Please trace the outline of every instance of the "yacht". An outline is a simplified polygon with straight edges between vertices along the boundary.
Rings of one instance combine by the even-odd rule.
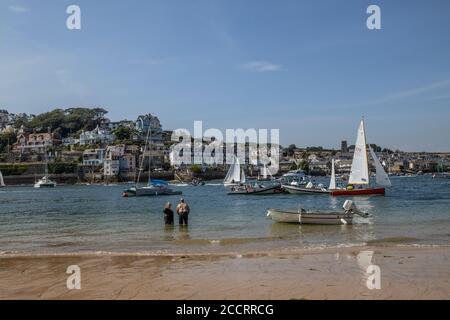
[[[34,188],[52,188],[56,187],[56,182],[52,181],[47,175],[37,181],[34,185]]]
[[[35,181],[34,188],[52,188],[56,187],[56,182],[52,181],[48,176],[48,163],[47,154],[45,150],[46,157],[45,158],[45,166],[44,177],[43,177],[36,182]]]

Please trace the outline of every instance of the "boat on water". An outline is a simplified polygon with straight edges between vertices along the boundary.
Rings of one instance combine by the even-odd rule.
[[[242,169],[238,158],[234,155],[233,156],[233,162],[230,167],[224,180],[224,186],[228,187],[235,186],[244,185],[246,182],[246,178],[243,167]]]
[[[367,218],[368,214],[360,211],[351,200],[346,200],[343,206],[344,212],[322,211],[309,211],[302,208],[295,210],[273,209],[269,209],[267,213],[268,217],[277,222],[322,225],[345,225],[353,223],[353,219],[355,214],[365,218]]]
[[[306,177],[307,179],[305,172],[302,170],[292,170],[282,175],[281,179],[283,182],[283,184],[288,184],[295,185],[302,184],[306,184]]]
[[[135,186],[128,189],[123,192],[124,197],[147,196],[159,196],[178,195],[182,195],[182,191],[174,190],[167,186],[167,182],[163,183],[153,180],[152,180],[150,184],[146,186],[140,187]]]
[[[143,186],[139,186],[140,178],[141,174],[144,169],[144,160],[147,148],[150,143],[151,131],[151,127],[149,126],[143,152],[140,165],[139,170],[136,181],[134,186],[127,189],[123,191],[122,196],[125,197],[153,196],[155,196],[181,195],[182,191],[174,190],[169,187],[167,181],[151,179],[151,162],[150,147],[149,150],[149,161],[148,180],[147,185]]]
[[[47,175],[37,181],[34,185],[34,188],[52,188],[56,187],[56,182],[52,181]]]
[[[287,184],[283,184],[282,187],[286,192],[293,194],[311,194],[328,195],[332,194],[330,190],[337,189],[336,185],[335,164],[334,159],[332,159],[332,173],[329,187],[327,188],[321,184],[316,185],[310,181],[305,185],[304,183],[298,184],[292,184],[294,183]]]
[[[194,186],[201,186],[205,185],[205,183],[202,179],[198,178],[193,178],[191,182],[190,181],[189,185]]]
[[[324,194],[326,195],[331,193],[330,191],[321,184],[317,185],[315,185],[311,182],[309,182],[305,185],[283,185],[282,188],[287,192],[293,194]]]
[[[365,130],[364,119],[362,119],[359,126],[357,136],[351,169],[347,187],[343,189],[337,189],[329,188],[332,196],[340,196],[347,195],[345,196],[366,195],[385,195],[385,188],[391,186],[391,182],[382,165],[371,147],[367,148],[366,135]],[[368,161],[368,149],[369,149],[372,159],[375,165],[376,173],[375,178],[376,186],[371,186]]]
[[[1,170],[0,173],[0,188],[4,188],[5,186],[4,180],[3,177]]]
[[[280,183],[270,183],[266,184],[257,183],[253,184],[247,184],[245,185],[232,187],[230,192],[227,194],[232,195],[260,195],[275,194],[279,194],[284,192]]]
[[[448,172],[442,172],[440,173],[434,174],[432,175],[432,179],[444,178],[445,179],[450,179],[450,173]]]
[[[48,172],[48,163],[47,154],[45,150],[46,157],[45,158],[44,177],[43,177],[36,182],[35,181],[34,188],[55,188],[56,186],[56,182],[52,181],[49,177]]]

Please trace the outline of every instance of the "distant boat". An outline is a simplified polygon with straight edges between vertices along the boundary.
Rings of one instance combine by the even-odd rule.
[[[53,181],[49,179],[47,175],[37,181],[34,185],[34,188],[52,188],[56,187],[56,182]]]
[[[280,183],[274,183],[262,184],[256,183],[253,185],[249,184],[240,186],[232,187],[230,193],[229,191],[228,195],[258,195],[275,194],[279,194],[284,192]]]
[[[228,187],[229,186],[235,186],[239,185],[247,183],[246,182],[246,177],[243,168],[241,170],[241,166],[239,160],[236,156],[233,155],[233,162],[230,167],[224,180],[224,185]]]
[[[334,165],[334,158],[332,161],[332,174],[330,182],[330,186],[327,190],[322,184],[316,185],[309,181],[307,184],[304,180],[299,183],[294,181],[289,184],[285,184],[282,186],[285,191],[292,194],[314,194],[327,195],[331,194],[330,189],[336,189],[336,181]]]
[[[6,187],[5,186],[5,185],[2,173],[0,170],[0,188]]]
[[[341,213],[337,212],[325,212],[309,211],[302,208],[295,210],[273,209],[269,209],[267,215],[269,217],[276,222],[321,225],[333,225],[352,224],[354,215],[356,214],[365,218],[369,215],[358,210],[351,200],[346,200],[343,206],[344,212]]]
[[[34,188],[52,188],[56,187],[56,182],[53,181],[49,178],[48,173],[48,165],[47,154],[45,150],[45,162],[44,177],[43,177],[36,182],[35,181]]]
[[[301,186],[295,185],[284,185],[282,186],[284,190],[285,190],[289,193],[296,194],[321,194],[325,195],[330,194],[330,191],[327,189],[322,185],[315,185],[310,181],[305,185]]]
[[[335,189],[330,191],[333,196],[350,195],[385,195],[385,187],[390,187],[391,183],[388,176],[372,148],[369,145],[369,149],[376,168],[376,178],[375,178],[377,187],[370,187],[370,179],[368,161],[368,156],[364,120],[362,119],[359,126],[357,136],[351,170],[347,188],[345,189]]]
[[[140,166],[138,175],[134,186],[128,189],[123,192],[123,197],[148,196],[161,196],[176,195],[180,195],[183,193],[180,191],[174,190],[169,187],[167,182],[162,180],[151,180],[151,166],[150,164],[151,156],[149,148],[149,162],[148,181],[146,186],[139,187],[140,177],[143,170],[145,153],[148,145],[150,144],[151,131],[151,127],[149,126]]]

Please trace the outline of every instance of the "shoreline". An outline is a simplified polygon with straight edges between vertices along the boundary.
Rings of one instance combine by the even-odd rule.
[[[450,251],[447,246],[396,246],[364,246],[339,248],[251,251],[220,253],[106,253],[102,252],[59,254],[0,254],[0,299],[209,299],[367,299],[450,299]],[[79,265],[81,272],[81,290],[68,290],[66,286],[68,265]],[[366,284],[368,277],[367,269],[370,264],[379,266],[381,273],[381,290],[369,290]]]

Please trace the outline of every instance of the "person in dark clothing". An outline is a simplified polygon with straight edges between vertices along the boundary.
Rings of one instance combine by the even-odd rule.
[[[190,212],[190,208],[189,207],[183,198],[182,198],[176,209],[176,211],[179,216],[179,224],[181,225],[185,224],[187,227],[188,223],[188,216]]]
[[[171,203],[169,202],[165,205],[164,212],[164,220],[166,225],[173,225],[174,223],[174,213],[172,209],[171,208]]]

